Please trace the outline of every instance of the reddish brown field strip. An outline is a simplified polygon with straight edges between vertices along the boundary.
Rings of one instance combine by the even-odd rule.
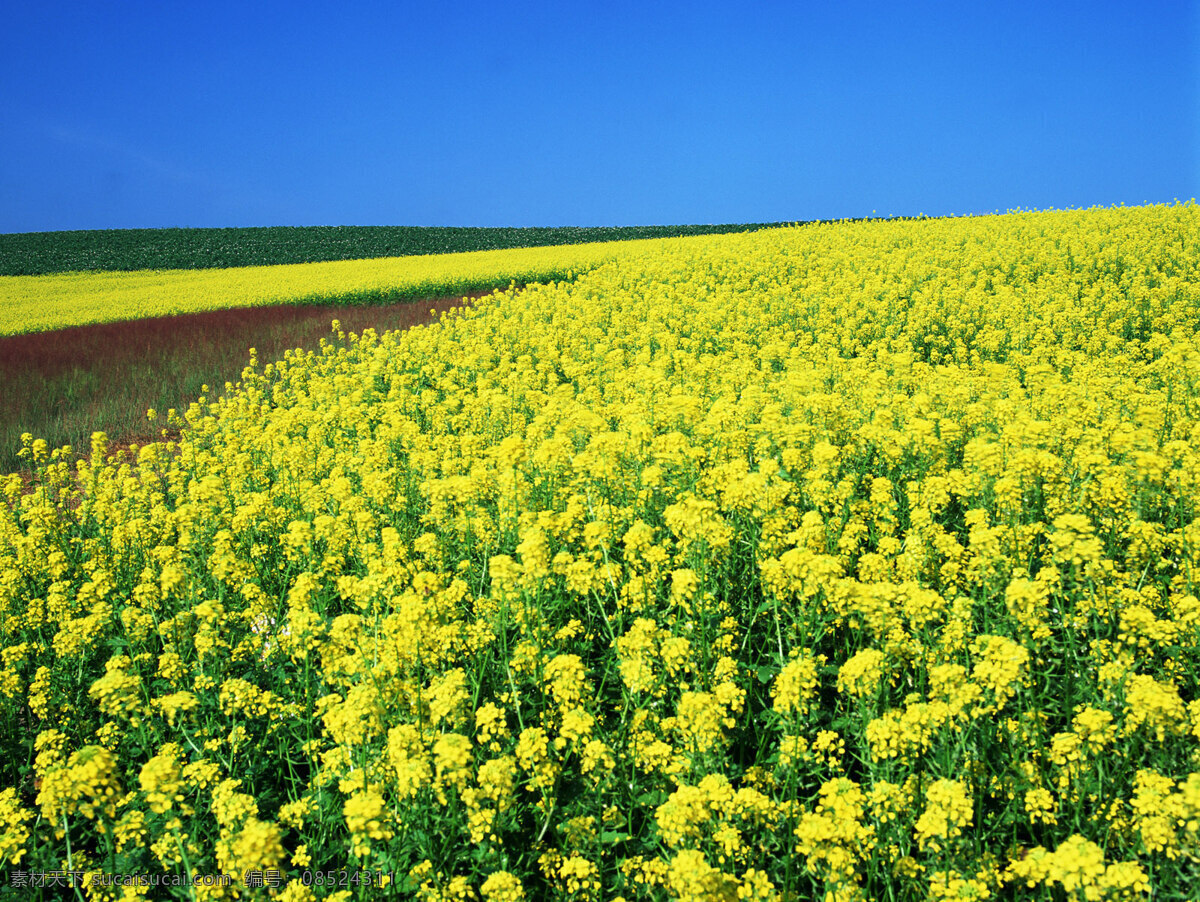
[[[399,330],[431,321],[444,311],[491,293],[483,290],[463,296],[428,298],[381,306],[281,305],[243,308],[74,327],[55,331],[0,337],[0,469],[9,473],[22,464],[15,456],[24,431],[55,445],[70,444],[79,452],[85,451],[93,431],[108,431],[114,445],[144,442],[157,435],[146,420],[146,409],[183,409],[200,394],[203,383],[219,394],[226,381],[236,381],[249,358],[249,348],[254,347],[261,363],[281,358],[291,348],[315,349],[330,333],[331,320],[338,319],[346,332]]]
[[[335,307],[324,305],[283,305],[239,308],[148,319],[86,325],[52,331],[0,337],[0,373],[7,378],[23,378],[22,374],[32,370],[46,378],[75,369],[87,367],[99,359],[114,367],[127,360],[182,351],[190,354],[208,344],[213,346],[244,337],[254,347],[254,337],[284,326],[286,336],[295,336],[299,347],[329,334],[331,321],[338,318],[346,331],[360,331],[386,320],[389,329],[405,328],[437,318],[429,311],[441,312],[492,292],[478,292],[462,297],[431,298],[384,306]],[[259,357],[265,358],[267,349],[259,346]],[[0,398],[0,403],[11,403],[11,398]]]

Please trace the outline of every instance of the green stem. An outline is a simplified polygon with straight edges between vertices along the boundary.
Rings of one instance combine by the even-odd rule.
[[[75,869],[73,861],[73,855],[69,835],[69,826],[65,813],[63,816],[63,828],[67,851],[67,859],[68,871],[71,872],[71,882],[76,896],[81,902],[85,902],[83,894],[79,886],[75,885],[73,873]]]

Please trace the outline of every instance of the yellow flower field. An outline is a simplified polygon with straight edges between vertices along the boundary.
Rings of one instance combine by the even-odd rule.
[[[13,474],[0,481],[0,868],[230,876],[232,885],[149,890],[151,898],[535,900],[1191,899],[1200,880],[1200,396],[1200,210],[1192,204],[944,220],[823,225],[657,243],[560,282],[501,293],[402,334],[348,336],[349,346],[248,367],[237,390],[170,416],[182,439],[109,456],[101,433],[86,464],[29,437],[34,490]]]
[[[405,298],[467,292],[486,285],[556,280],[657,241],[641,240],[359,260],[211,269],[116,272],[81,272],[33,276],[0,276],[0,335],[20,334],[94,323],[271,304]]]

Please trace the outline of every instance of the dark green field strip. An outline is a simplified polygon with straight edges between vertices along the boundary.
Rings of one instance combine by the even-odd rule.
[[[312,227],[129,229],[0,234],[0,275],[26,275],[95,270],[186,269],[282,264],[431,254],[750,231],[783,223],[663,226],[523,228],[368,226]]]

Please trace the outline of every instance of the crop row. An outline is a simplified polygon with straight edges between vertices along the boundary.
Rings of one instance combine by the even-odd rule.
[[[353,226],[326,227],[190,228],[95,230],[0,234],[0,275],[33,275],[73,271],[218,268],[451,253],[750,231],[768,224],[732,224],[722,225],[520,228]]]
[[[244,307],[287,304],[368,305],[391,304],[410,299],[456,295],[535,281],[566,279],[607,260],[654,246],[654,242],[615,241],[600,243],[406,257],[218,269],[118,272],[82,272],[32,276],[0,276],[0,335],[52,330],[70,326]]]

